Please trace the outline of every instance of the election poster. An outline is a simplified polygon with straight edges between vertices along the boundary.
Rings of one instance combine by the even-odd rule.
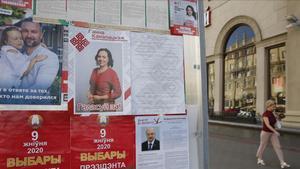
[[[189,141],[187,117],[186,115],[175,115],[171,116],[143,116],[135,118],[136,128],[136,169],[148,169],[152,168],[159,169],[189,169]]]
[[[130,114],[131,97],[130,80],[130,45],[128,32],[120,31],[108,31],[96,29],[81,28],[72,26],[69,27],[69,50],[70,80],[70,98],[74,98],[75,104],[75,114],[99,113],[105,115],[121,115]]]
[[[149,33],[130,33],[131,43],[131,62],[132,102],[132,110],[136,115],[147,114],[180,114],[185,112],[185,107],[183,65],[183,40],[181,36],[160,35]]]
[[[15,111],[11,112],[0,112],[0,169],[48,169],[52,168],[59,169],[65,169],[69,168],[70,158],[70,122],[69,115],[65,113],[57,112],[23,111]]]
[[[88,116],[71,116],[71,168],[74,169],[92,169],[90,168],[105,169],[111,168],[118,169],[135,169],[135,125],[133,116],[105,116],[92,115]]]
[[[24,6],[18,7],[23,4],[21,1],[10,1],[13,3],[0,3],[0,10],[2,15],[0,19],[0,34],[1,38],[0,49],[0,110],[66,110],[66,100],[61,97],[67,94],[67,89],[62,89],[62,74],[67,71],[62,69],[63,61],[63,38],[64,27],[60,25],[41,23],[37,23],[32,17],[32,12],[31,8],[24,8],[29,4],[24,2]],[[21,4],[18,6],[10,4]]]
[[[198,23],[197,0],[170,0],[170,26],[171,34],[176,35],[184,35],[182,34],[189,35],[198,35]]]

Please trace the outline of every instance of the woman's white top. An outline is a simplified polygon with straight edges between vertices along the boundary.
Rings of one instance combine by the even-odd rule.
[[[8,45],[5,45],[1,47],[0,56],[0,88],[17,88],[19,87],[21,82],[21,78],[23,74],[27,69],[29,65],[30,61],[27,56],[27,55],[21,53],[20,51],[13,47]],[[14,52],[9,50],[13,50],[17,52]]]
[[[184,26],[192,27],[196,27],[197,25],[195,18],[192,16],[186,15],[184,19]]]

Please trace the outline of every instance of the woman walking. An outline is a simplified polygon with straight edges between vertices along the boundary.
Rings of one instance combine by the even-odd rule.
[[[265,165],[265,163],[262,158],[265,149],[269,141],[270,140],[278,158],[279,159],[281,168],[288,168],[291,166],[285,162],[284,159],[283,154],[279,140],[279,136],[280,136],[279,132],[275,130],[275,124],[277,120],[276,117],[273,112],[275,110],[276,106],[275,102],[273,100],[269,100],[265,102],[266,107],[266,111],[263,114],[263,127],[260,136],[260,145],[257,151],[256,157],[258,158],[257,160],[257,164],[260,165]]]

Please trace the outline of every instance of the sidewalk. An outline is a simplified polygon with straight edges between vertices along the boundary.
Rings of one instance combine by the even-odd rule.
[[[209,123],[209,147],[210,169],[257,169],[255,168],[264,169],[280,169],[280,165],[275,153],[272,148],[270,143],[264,153],[264,159],[267,165],[265,166],[256,166],[256,152],[259,145],[259,138],[260,130],[258,129],[224,125]],[[284,155],[286,160],[292,167],[292,169],[300,169],[300,135],[292,133],[281,131],[281,135],[280,139],[282,146]]]

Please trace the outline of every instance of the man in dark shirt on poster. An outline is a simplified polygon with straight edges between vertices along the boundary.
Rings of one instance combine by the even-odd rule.
[[[155,130],[152,128],[147,128],[146,131],[146,135],[147,139],[146,141],[142,143],[142,151],[144,151],[159,150],[160,148],[160,144],[159,139],[158,141],[155,137]]]

